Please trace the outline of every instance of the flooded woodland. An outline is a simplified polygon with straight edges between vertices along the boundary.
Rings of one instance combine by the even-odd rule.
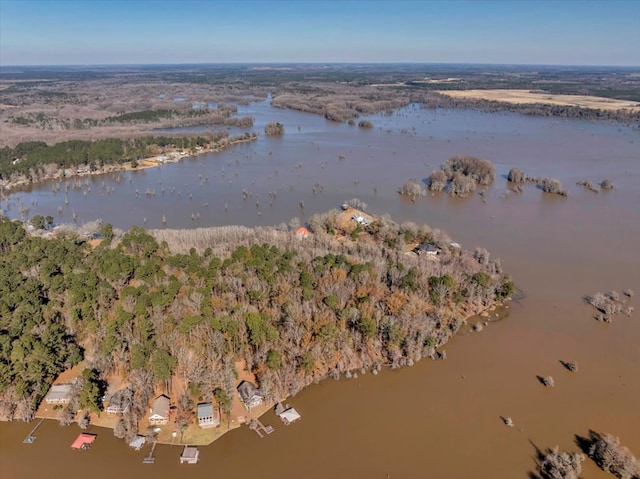
[[[313,385],[289,400],[304,418],[285,428],[270,411],[262,422],[275,425],[275,433],[262,439],[245,427],[232,431],[201,451],[198,466],[179,466],[180,446],[158,445],[155,465],[142,464],[143,452],[133,452],[109,430],[90,427],[99,437],[89,452],[74,452],[69,446],[79,431],[47,420],[38,430],[35,444],[21,443],[34,425],[18,422],[0,424],[0,478],[61,477],[86,473],[97,479],[123,474],[136,477],[311,478],[343,477],[398,478],[527,478],[535,468],[536,447],[578,451],[575,435],[586,436],[589,430],[613,433],[636,454],[640,455],[640,319],[617,314],[611,324],[600,323],[584,298],[597,292],[640,290],[640,131],[635,127],[607,123],[460,110],[423,109],[413,104],[394,112],[367,117],[375,127],[368,129],[331,122],[319,116],[270,107],[269,100],[239,107],[238,115],[255,117],[251,131],[262,133],[267,122],[278,121],[286,127],[285,136],[267,138],[149,169],[69,179],[67,183],[45,183],[5,196],[0,206],[9,217],[52,215],[57,223],[88,222],[99,218],[127,231],[132,225],[163,228],[189,228],[235,224],[249,226],[278,224],[334,208],[355,196],[369,205],[367,211],[444,230],[467,250],[479,245],[502,259],[504,270],[512,276],[520,292],[502,316],[477,333],[467,326],[447,346],[447,361],[423,360],[411,367]],[[496,167],[496,179],[484,194],[455,199],[442,192],[408,201],[397,190],[410,177],[420,181],[450,157],[463,154],[486,158]],[[569,192],[568,197],[546,194],[530,183],[521,194],[510,190],[505,177],[514,166],[533,176],[558,178]],[[608,177],[615,188],[595,193],[575,184],[584,178],[597,184]],[[612,478],[587,459],[582,476],[587,479]],[[544,388],[536,376],[554,376],[555,388]],[[578,361],[579,371],[570,373],[559,361]],[[515,427],[506,427],[500,417],[511,417]],[[638,296],[625,300],[635,306]]]

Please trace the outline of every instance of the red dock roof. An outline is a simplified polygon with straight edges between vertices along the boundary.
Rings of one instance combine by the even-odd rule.
[[[97,436],[93,434],[81,433],[76,439],[71,446],[72,448],[77,449],[81,449],[88,446],[94,442]]]

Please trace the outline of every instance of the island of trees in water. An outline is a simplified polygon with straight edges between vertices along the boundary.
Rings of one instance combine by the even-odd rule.
[[[227,227],[178,231],[147,231],[137,227],[118,237],[108,223],[101,230],[104,240],[94,248],[74,232],[60,233],[49,239],[26,233],[21,223],[0,219],[0,415],[29,421],[57,375],[83,360],[86,367],[74,402],[60,413],[71,419],[77,407],[93,411],[103,408],[99,398],[109,380],[116,377],[132,391],[132,406],[124,415],[119,435],[134,435],[156,392],[169,389],[172,379],[179,377],[189,392],[176,403],[186,410],[201,400],[213,400],[227,413],[237,374],[234,362],[243,359],[269,402],[297,393],[308,384],[363,368],[397,367],[410,365],[424,357],[438,358],[437,349],[446,343],[468,317],[512,295],[513,282],[486,250],[463,251],[442,232],[413,224],[398,225],[384,215],[363,227],[336,210],[310,218],[308,237],[302,239],[286,227],[270,228]],[[412,253],[416,246],[428,244],[439,250],[437,257]]]

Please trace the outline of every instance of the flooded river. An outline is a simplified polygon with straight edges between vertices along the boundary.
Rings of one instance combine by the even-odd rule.
[[[321,117],[271,108],[263,102],[241,108],[239,115],[255,116],[255,131],[261,131],[267,121],[280,121],[287,128],[284,138],[261,137],[255,142],[144,171],[83,178],[65,194],[64,182],[55,194],[50,183],[9,196],[0,205],[11,217],[19,217],[19,202],[33,214],[53,215],[57,221],[70,222],[74,211],[79,223],[99,218],[125,229],[135,224],[161,228],[164,214],[168,227],[181,228],[227,224],[259,225],[280,223],[330,209],[355,196],[366,202],[372,214],[390,213],[397,221],[414,221],[445,230],[466,248],[481,246],[498,256],[525,296],[510,305],[508,318],[492,323],[481,332],[464,331],[447,346],[447,361],[422,361],[410,368],[314,385],[289,401],[302,415],[302,420],[286,427],[269,412],[262,421],[275,426],[275,433],[263,439],[244,427],[201,449],[198,466],[178,465],[179,446],[158,446],[155,465],[141,464],[146,448],[136,454],[107,430],[93,428],[99,437],[89,452],[74,452],[69,446],[79,431],[76,427],[63,428],[48,420],[38,431],[34,445],[21,444],[33,424],[0,424],[0,479],[43,477],[55,478],[88,473],[91,477],[188,478],[344,478],[525,479],[534,468],[535,448],[559,447],[576,451],[575,434],[586,435],[590,429],[615,434],[640,457],[640,310],[630,317],[616,315],[612,324],[597,323],[594,310],[582,300],[586,294],[631,288],[638,294],[627,303],[640,308],[640,131],[625,126],[472,111],[422,110],[414,104],[393,114],[370,117],[375,126],[371,131],[329,122]],[[456,200],[443,195],[428,196],[413,203],[398,197],[397,188],[409,178],[422,179],[449,157],[464,153],[493,160],[498,177],[486,194]],[[507,171],[516,166],[531,175],[559,178],[569,190],[569,198],[550,196],[530,184],[522,194],[505,194]],[[596,194],[574,185],[581,178],[598,182],[610,177],[616,188]],[[583,469],[585,479],[609,478],[588,460]],[[569,373],[558,361],[578,360],[579,372]],[[535,376],[554,376],[555,388],[543,388]],[[516,426],[508,429],[499,417],[510,416]],[[243,202],[242,189],[251,196]]]

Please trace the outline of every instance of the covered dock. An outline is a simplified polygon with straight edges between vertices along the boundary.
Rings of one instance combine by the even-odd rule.
[[[128,446],[134,449],[134,450],[139,451],[146,442],[146,437],[141,435],[137,435],[129,442]]]
[[[78,450],[88,450],[91,445],[95,440],[97,436],[94,434],[85,433],[81,433],[72,444],[71,447]]]
[[[277,414],[282,421],[283,421],[285,425],[288,425],[300,419],[301,419],[301,415],[292,407],[288,407],[288,408],[280,410]]]
[[[185,446],[182,453],[180,457],[180,462],[181,464],[185,462],[189,464],[197,464],[199,456],[199,452],[198,448],[191,446]]]

